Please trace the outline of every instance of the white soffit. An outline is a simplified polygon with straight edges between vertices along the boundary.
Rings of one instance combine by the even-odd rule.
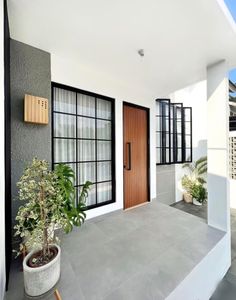
[[[236,25],[222,0],[104,0],[8,0],[11,37],[15,39],[50,52],[56,55],[70,58],[79,66],[98,71],[116,80],[122,81],[134,87],[142,85],[144,89],[150,90],[158,95],[166,95],[175,90],[197,81],[205,79],[206,75],[206,66],[226,58],[229,68],[236,67]],[[140,57],[137,52],[142,47],[145,52],[145,57]]]

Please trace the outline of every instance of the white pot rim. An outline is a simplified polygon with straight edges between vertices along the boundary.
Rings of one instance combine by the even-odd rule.
[[[38,267],[33,268],[27,265],[27,262],[30,257],[35,253],[39,251],[39,249],[36,249],[28,253],[26,257],[24,258],[23,263],[23,269],[27,271],[33,272],[37,273],[35,272],[43,271],[43,270],[48,268],[55,263],[60,259],[61,251],[61,247],[55,244],[51,244],[50,247],[52,247],[52,246],[57,248],[58,252],[56,256],[54,259],[45,265]]]

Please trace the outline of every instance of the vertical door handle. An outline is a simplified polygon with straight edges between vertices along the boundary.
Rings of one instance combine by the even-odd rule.
[[[131,159],[132,161],[131,154],[131,143],[129,142],[127,143],[128,149],[128,166],[127,170],[129,170],[130,172],[131,168]]]

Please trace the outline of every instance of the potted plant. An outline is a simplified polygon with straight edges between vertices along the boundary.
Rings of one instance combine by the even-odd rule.
[[[19,200],[24,201],[22,206],[20,206],[16,217],[15,234],[23,240],[20,244],[18,254],[27,249],[29,252],[23,260],[23,264],[25,291],[28,296],[38,296],[43,294],[50,290],[57,282],[60,276],[60,262],[61,250],[58,244],[58,239],[55,235],[55,228],[61,228],[67,233],[71,232],[74,226],[79,226],[84,222],[86,217],[85,210],[86,206],[85,203],[91,183],[87,181],[83,186],[77,205],[75,203],[74,172],[68,165],[59,164],[53,171],[49,170],[49,166],[48,162],[34,158],[32,162],[24,171],[22,176],[17,184],[19,191]]]
[[[182,187],[184,188],[183,199],[184,201],[188,203],[192,203],[193,199],[191,193],[192,187],[193,189],[194,184],[200,184],[204,185],[206,182],[205,178],[207,171],[207,157],[202,157],[196,161],[192,163],[187,163],[183,165],[183,168],[188,170],[188,175],[184,175],[182,178]]]
[[[193,204],[200,206],[204,203],[203,202],[207,199],[207,193],[206,188],[202,185],[204,184],[198,183],[194,183],[191,188],[191,195],[193,200]]]

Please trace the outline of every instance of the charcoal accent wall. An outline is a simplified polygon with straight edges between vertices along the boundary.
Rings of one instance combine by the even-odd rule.
[[[5,244],[6,266],[6,291],[8,288],[9,276],[11,260],[12,249],[11,244],[11,209],[11,137],[11,126],[10,117],[11,119],[10,104],[10,33],[9,26],[7,4],[6,0],[4,2],[4,87],[5,101],[4,105],[5,121],[4,119],[5,125]]]
[[[11,162],[12,168],[11,172],[12,186],[12,218],[14,219],[20,202],[14,199],[17,195],[17,189],[16,184],[19,179],[26,164],[31,161],[33,157],[37,157],[40,159],[45,159],[51,163],[51,77],[51,71],[50,54],[46,52],[15,40],[10,40],[10,70],[11,78],[10,82],[11,102]],[[24,94],[29,94],[42,97],[49,99],[49,125],[35,125],[23,122],[24,103]]]

